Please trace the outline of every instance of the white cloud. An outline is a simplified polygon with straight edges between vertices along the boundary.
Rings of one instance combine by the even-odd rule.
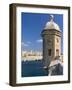
[[[31,42],[29,41],[26,43],[31,44]]]
[[[22,41],[21,45],[26,47],[29,46],[29,45],[23,42]]]
[[[44,40],[40,39],[35,42],[39,43],[42,43],[43,41]]]

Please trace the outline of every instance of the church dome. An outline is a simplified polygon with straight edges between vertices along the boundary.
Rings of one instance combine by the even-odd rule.
[[[52,29],[59,30],[60,32],[60,28],[58,24],[57,24],[53,21],[54,17],[55,16],[51,15],[51,20],[48,22],[46,24],[44,29]]]

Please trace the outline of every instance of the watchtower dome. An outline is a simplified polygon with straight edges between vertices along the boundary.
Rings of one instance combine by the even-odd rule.
[[[52,60],[57,56],[61,56],[61,32],[60,28],[58,24],[54,22],[54,16],[52,15],[50,15],[50,21],[47,22],[42,32],[41,31],[41,35],[43,39],[43,59],[45,66],[47,66],[48,67],[51,61]]]

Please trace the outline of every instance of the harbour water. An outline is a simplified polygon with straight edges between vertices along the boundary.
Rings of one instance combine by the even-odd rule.
[[[49,68],[44,68],[45,66],[43,64],[42,60],[37,60],[33,61],[22,61],[21,65],[22,63],[21,67],[22,65],[21,70],[21,75],[22,77],[26,77],[39,76],[46,76],[59,75],[63,75],[63,66],[61,62],[62,61],[57,60],[53,61],[52,60],[49,66]]]
[[[22,63],[21,67],[22,65],[21,70],[22,70],[21,75],[22,77],[26,77],[39,76],[48,76],[48,70],[46,70],[43,68],[44,66],[42,62],[42,60],[38,60],[34,61],[22,61],[21,65]]]

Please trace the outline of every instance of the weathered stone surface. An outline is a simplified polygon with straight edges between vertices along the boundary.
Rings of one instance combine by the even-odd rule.
[[[55,65],[51,67],[50,67],[48,71],[49,71],[49,74],[47,75],[63,75],[63,67],[60,63]]]

